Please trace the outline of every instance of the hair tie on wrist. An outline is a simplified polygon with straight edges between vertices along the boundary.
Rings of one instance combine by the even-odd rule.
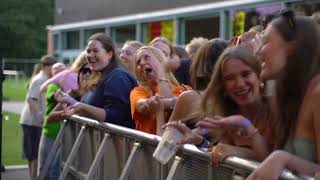
[[[251,126],[251,121],[248,119],[246,117],[241,126],[242,130],[243,129],[247,128],[250,124]]]

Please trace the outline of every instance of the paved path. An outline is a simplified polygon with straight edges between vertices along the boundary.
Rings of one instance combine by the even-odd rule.
[[[22,165],[24,166],[8,166],[6,167],[6,171],[1,173],[1,180],[27,180],[29,179],[28,170],[26,165]]]
[[[21,165],[23,166],[9,166],[5,167],[6,169],[6,171],[1,173],[1,180],[29,180],[29,178],[28,169],[26,165]],[[23,102],[11,102],[6,101],[2,102],[2,110],[7,112],[11,112],[19,114],[21,114],[24,104]]]
[[[22,110],[24,106],[24,102],[20,102],[8,101],[3,101],[2,104],[2,111],[10,112],[14,113],[21,114]]]

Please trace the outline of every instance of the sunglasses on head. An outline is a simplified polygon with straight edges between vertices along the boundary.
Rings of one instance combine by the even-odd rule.
[[[83,68],[83,70],[82,68],[80,72],[83,74],[87,74],[87,73],[91,74],[91,69],[89,68]]]

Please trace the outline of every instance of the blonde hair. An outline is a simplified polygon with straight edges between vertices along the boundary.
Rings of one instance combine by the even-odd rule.
[[[86,51],[82,51],[72,64],[69,70],[72,72],[77,73],[80,69],[87,61],[86,55]]]
[[[166,58],[162,51],[156,48],[148,46],[144,46],[137,50],[135,58],[135,71],[137,79],[142,87],[149,88],[151,88],[151,84],[143,78],[143,77],[140,70],[140,64],[136,63],[140,60],[141,56],[140,55],[143,50],[147,50],[147,51],[151,52],[160,63],[164,66],[165,64],[165,60]],[[169,80],[170,85],[179,85],[178,81],[176,79],[171,72],[166,72],[165,74],[165,78]]]

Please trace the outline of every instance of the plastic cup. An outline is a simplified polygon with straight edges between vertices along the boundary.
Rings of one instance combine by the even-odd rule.
[[[183,138],[183,134],[179,131],[174,128],[170,127],[168,127],[165,132],[154,153],[153,152],[153,157],[157,160],[162,164],[166,164],[172,157],[176,153],[177,145],[176,143]]]

